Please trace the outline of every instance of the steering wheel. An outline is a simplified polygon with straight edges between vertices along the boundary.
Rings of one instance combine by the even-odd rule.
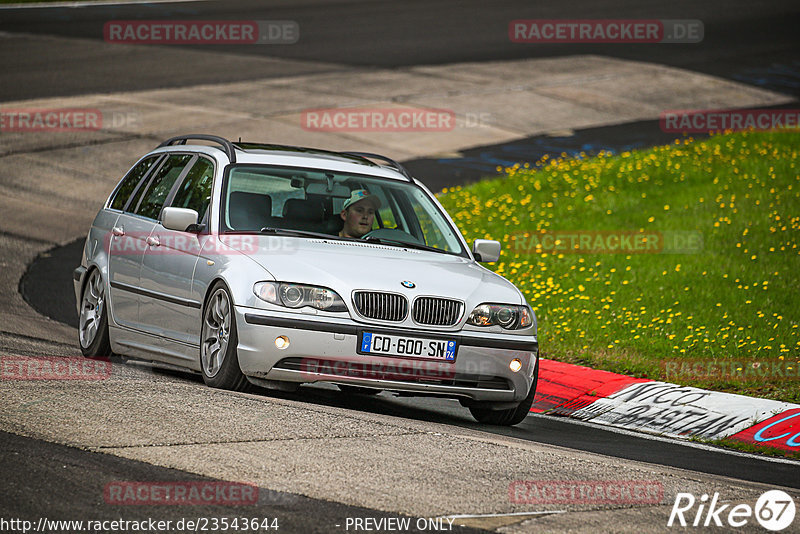
[[[409,233],[398,229],[380,228],[371,231],[363,235],[361,239],[370,239],[368,238],[383,239],[397,241],[411,244],[426,245],[423,241]]]

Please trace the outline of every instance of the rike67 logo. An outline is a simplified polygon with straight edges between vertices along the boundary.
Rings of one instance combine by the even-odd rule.
[[[692,493],[677,493],[676,498],[667,523],[668,527],[676,526],[687,527],[702,527],[717,526],[742,527],[749,524],[754,519],[762,527],[770,531],[781,531],[793,524],[796,512],[796,506],[793,498],[782,490],[769,490],[761,495],[756,502],[754,507],[746,503],[734,503],[721,501],[719,493],[715,492],[709,502],[709,495],[703,494],[698,500]]]

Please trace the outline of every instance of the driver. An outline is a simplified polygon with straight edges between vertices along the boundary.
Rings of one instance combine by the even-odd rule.
[[[375,214],[380,207],[381,203],[379,198],[365,189],[351,191],[351,195],[344,203],[340,216],[344,222],[343,228],[338,235],[342,237],[360,238],[372,230]]]

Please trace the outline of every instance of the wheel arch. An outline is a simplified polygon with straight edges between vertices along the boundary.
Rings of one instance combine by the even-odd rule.
[[[221,282],[225,287],[231,299],[234,306],[236,305],[234,299],[234,294],[229,285],[227,281],[222,276],[218,275],[210,280],[205,290],[201,304],[201,317],[205,310],[206,305],[217,282]]]
[[[109,289],[110,289],[107,285],[107,276],[104,276],[104,272],[100,266],[94,263],[89,263],[86,267],[86,271],[80,282],[80,288],[78,306],[78,310],[80,310],[82,298],[88,282],[91,276],[94,271],[99,271],[102,280],[106,290],[106,295],[109,296]],[[106,298],[106,302],[110,299]]]

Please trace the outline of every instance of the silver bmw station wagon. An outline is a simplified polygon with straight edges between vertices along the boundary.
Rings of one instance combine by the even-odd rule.
[[[476,240],[470,249],[448,215],[428,189],[395,161],[379,155],[231,141],[213,135],[189,135],[171,138],[140,159],[121,180],[93,222],[74,281],[79,317],[79,342],[84,356],[95,357],[113,353],[198,371],[207,385],[239,391],[252,385],[289,391],[304,383],[328,382],[351,394],[372,394],[385,390],[403,395],[457,398],[479,422],[508,426],[521,422],[531,409],[538,375],[537,319],[517,287],[477,263],[498,261],[501,246],[498,241]]]

